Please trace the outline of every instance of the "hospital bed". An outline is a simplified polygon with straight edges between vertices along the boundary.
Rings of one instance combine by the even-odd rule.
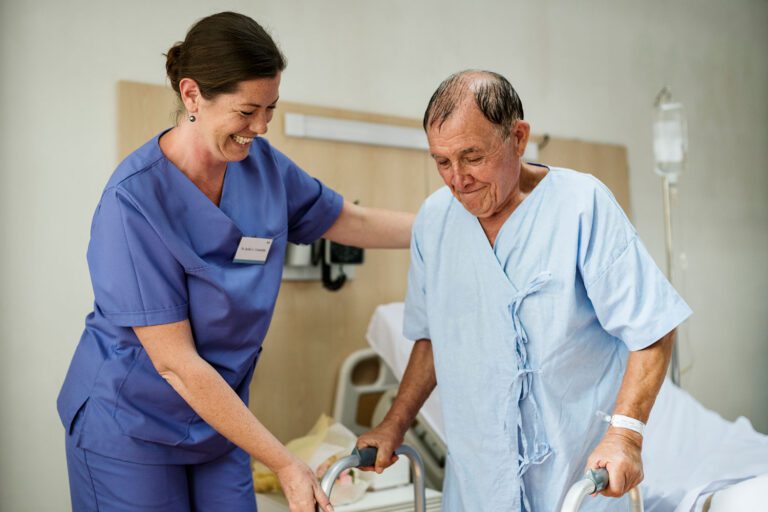
[[[646,428],[643,452],[645,480],[640,487],[646,512],[714,512],[736,510],[768,510],[768,437],[755,431],[745,417],[730,423],[704,407],[687,393],[666,380],[660,392]],[[407,364],[412,343],[402,336],[403,303],[380,305],[372,316],[366,336],[371,349],[365,349],[350,356],[341,372],[334,416],[357,433],[367,430],[366,426],[357,424],[357,413],[354,406],[362,395],[369,393],[384,393],[373,419],[374,424],[382,417],[394,395],[397,380],[401,378]],[[414,426],[406,436],[406,441],[422,454],[427,482],[430,487],[440,488],[445,457],[443,427],[438,394],[434,392],[421,411]],[[367,360],[384,361],[378,378],[373,382],[356,386],[351,377],[356,365]]]

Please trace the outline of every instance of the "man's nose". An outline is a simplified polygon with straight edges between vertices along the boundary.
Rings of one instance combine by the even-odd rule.
[[[472,183],[472,177],[468,174],[462,171],[461,167],[458,165],[454,167],[452,174],[451,183],[454,189],[459,190],[463,190]]]

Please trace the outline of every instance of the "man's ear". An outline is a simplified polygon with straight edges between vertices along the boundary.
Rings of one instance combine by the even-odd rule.
[[[524,120],[519,120],[515,122],[510,135],[513,139],[515,143],[517,156],[521,157],[524,155],[530,135],[530,124]]]

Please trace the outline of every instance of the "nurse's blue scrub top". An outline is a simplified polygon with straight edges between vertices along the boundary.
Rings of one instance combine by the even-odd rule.
[[[339,216],[344,201],[341,196],[307,174],[262,138],[254,139],[248,158],[228,164],[219,208],[208,199],[160,150],[158,135],[121,162],[105,188],[92,223],[88,260],[95,297],[94,311],[86,318],[86,325],[58,399],[58,411],[66,430],[71,428],[74,416],[87,400],[78,446],[117,459],[142,463],[191,464],[213,460],[235,447],[203,421],[156,371],[131,327],[190,320],[198,353],[214,367],[247,404],[249,385],[273,312],[281,279],[286,242],[310,243],[325,233]],[[269,238],[274,240],[264,265],[232,262],[242,236]]]

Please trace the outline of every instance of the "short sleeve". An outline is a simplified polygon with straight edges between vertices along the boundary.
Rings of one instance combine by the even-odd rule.
[[[424,217],[422,209],[414,224],[410,247],[410,262],[407,292],[404,313],[404,328],[403,333],[406,338],[415,341],[422,339],[431,339],[428,323],[426,299],[426,281],[424,260],[421,248]]]
[[[94,217],[88,251],[88,261],[95,297],[96,306],[108,320],[119,326],[147,326],[181,321],[188,317],[188,303],[185,272],[183,268],[168,250],[162,239],[125,193],[116,188],[110,188],[105,191]]]
[[[691,310],[662,273],[638,237],[633,227],[608,190],[601,187],[596,190],[591,213],[584,218],[589,227],[583,225],[580,242],[582,247],[581,268],[585,286],[599,322],[607,332],[623,341],[631,351],[638,350],[648,347],[679,325],[691,314]]]
[[[342,196],[308,174],[278,150],[272,148],[276,164],[283,177],[286,192],[288,213],[288,240],[293,243],[309,244],[320,238],[333,224],[341,213],[343,202]]]

